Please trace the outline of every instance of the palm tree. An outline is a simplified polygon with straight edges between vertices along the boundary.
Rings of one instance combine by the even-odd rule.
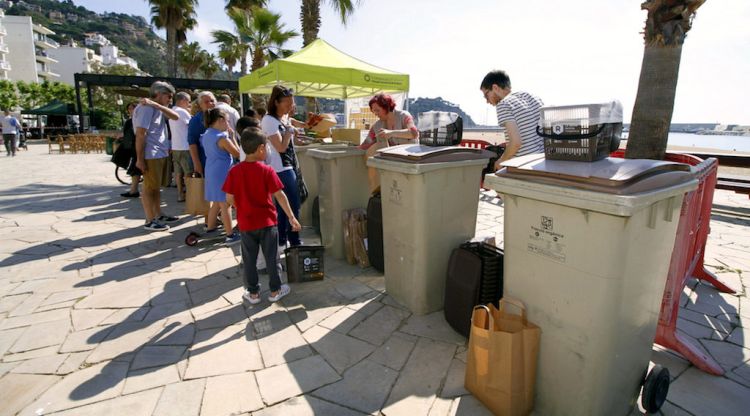
[[[252,61],[251,70],[256,70],[262,68],[266,63],[286,54],[287,52],[282,46],[289,40],[299,35],[298,33],[292,30],[285,30],[284,24],[280,22],[281,16],[266,9],[262,8],[255,8],[252,13],[252,17],[250,26],[246,28],[245,36],[250,40],[250,48],[252,52]]]
[[[180,36],[184,39],[186,34],[186,30],[193,27],[196,23],[195,18],[195,8],[197,5],[197,0],[148,0],[151,7],[152,23],[158,28],[162,28],[166,29],[167,39],[167,65],[168,75],[172,77],[176,77],[177,65],[177,49]]]
[[[644,32],[645,46],[637,94],[633,111],[626,153],[627,158],[663,159],[666,152],[668,136],[673,111],[682,47],[687,33],[690,29],[696,11],[706,0],[648,0],[641,4],[641,8],[648,11]]]
[[[201,48],[198,42],[191,42],[182,47],[179,54],[179,64],[185,73],[186,77],[191,78],[205,62],[207,52]]]
[[[225,8],[226,12],[234,8],[238,8],[246,10],[250,10],[254,7],[266,7],[268,1],[264,0],[227,0]]]
[[[241,76],[247,74],[247,57],[249,46],[246,42],[248,39],[243,39],[239,33],[232,33],[227,31],[219,30],[211,33],[214,39],[213,43],[219,43],[219,55],[227,66],[230,72],[239,60]]]
[[[199,71],[205,79],[212,79],[215,73],[221,70],[220,64],[218,63],[213,55],[203,50],[203,64],[200,66]]]
[[[302,28],[303,42],[303,46],[306,46],[316,39],[317,39],[321,23],[320,8],[321,0],[302,0],[300,17]],[[346,25],[347,19],[353,12],[356,4],[351,0],[330,0],[330,4],[334,10],[338,12],[340,16],[342,24]],[[355,2],[358,4],[359,0]]]

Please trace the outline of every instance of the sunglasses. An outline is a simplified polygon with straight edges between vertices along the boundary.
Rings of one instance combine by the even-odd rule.
[[[294,95],[294,90],[289,88],[284,88],[281,92],[280,96],[281,95],[283,97],[290,97]]]

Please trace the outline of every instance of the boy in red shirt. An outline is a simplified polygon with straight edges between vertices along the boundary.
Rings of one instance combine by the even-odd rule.
[[[241,134],[241,146],[246,155],[245,160],[231,168],[222,189],[226,194],[227,203],[236,207],[238,224],[241,238],[242,256],[244,267],[245,292],[243,298],[253,305],[261,302],[259,281],[256,263],[259,249],[262,249],[269,276],[271,293],[267,299],[271,302],[275,302],[290,293],[290,287],[280,281],[281,265],[277,260],[278,248],[277,214],[272,197],[276,199],[288,217],[293,230],[300,231],[302,227],[294,216],[288,201],[282,190],[283,186],[274,169],[264,163],[266,156],[266,137],[259,128],[246,128]]]

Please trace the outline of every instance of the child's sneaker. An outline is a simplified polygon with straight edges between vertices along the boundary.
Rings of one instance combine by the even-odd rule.
[[[227,236],[224,242],[225,247],[226,246],[231,246],[235,245],[241,241],[241,238],[239,234],[235,232],[233,232],[233,233]]]
[[[257,304],[261,302],[261,298],[259,294],[260,293],[253,294],[246,290],[243,295],[242,298],[251,304]]]
[[[268,300],[271,302],[276,302],[278,301],[285,296],[289,294],[291,290],[289,286],[286,284],[282,284],[280,288],[276,293],[276,295],[269,295]]]
[[[171,228],[167,225],[161,223],[156,220],[151,220],[153,221],[148,222],[144,225],[144,229],[145,229],[149,231],[167,231]]]

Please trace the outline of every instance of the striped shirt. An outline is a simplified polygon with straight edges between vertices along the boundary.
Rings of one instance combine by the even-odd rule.
[[[498,124],[502,132],[505,133],[505,123],[511,121],[515,122],[521,137],[521,146],[514,157],[523,156],[534,153],[541,153],[544,151],[543,146],[543,138],[537,135],[536,130],[540,116],[540,109],[543,105],[542,99],[525,92],[512,92],[499,102],[496,106]]]

